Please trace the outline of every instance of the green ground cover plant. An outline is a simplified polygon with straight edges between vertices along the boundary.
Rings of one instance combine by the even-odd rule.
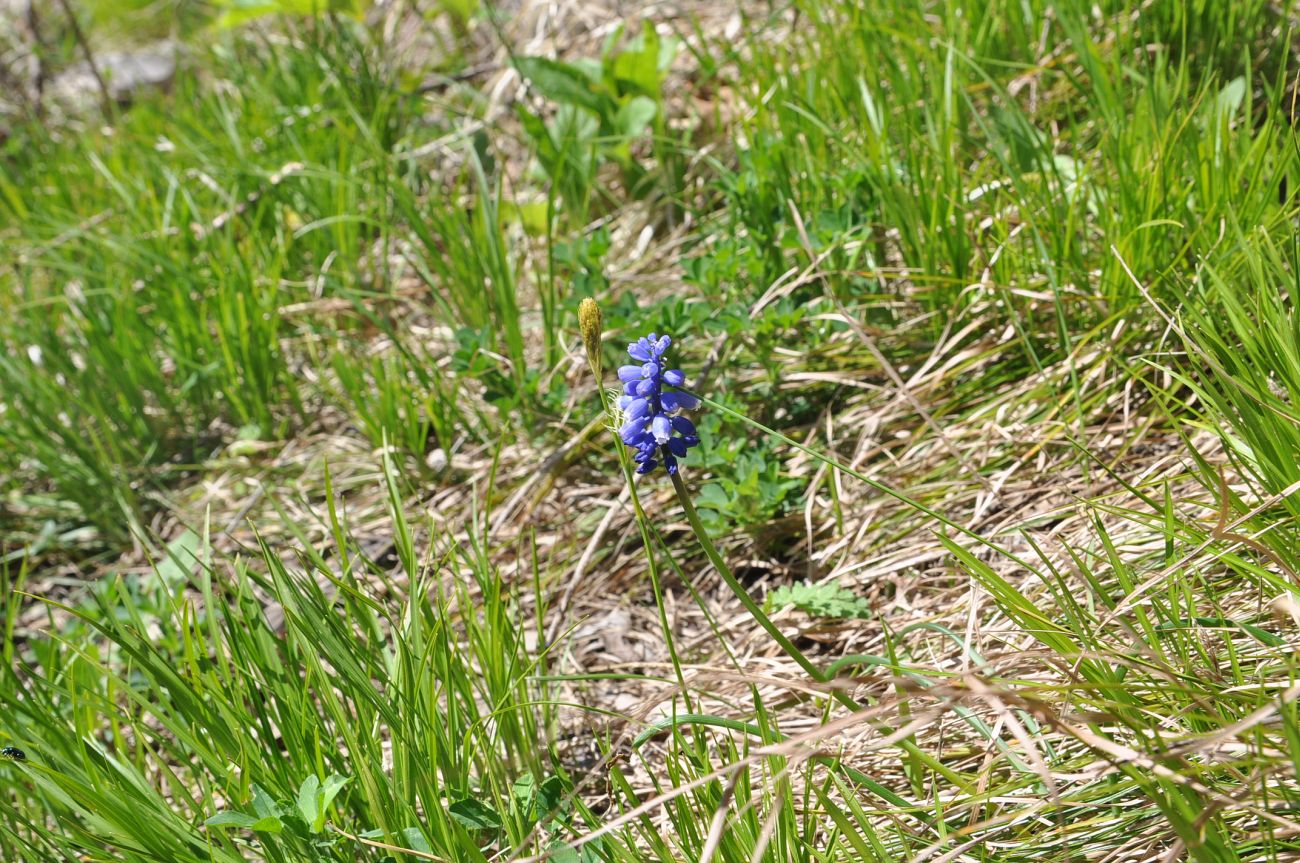
[[[1285,861],[1299,851],[1300,482],[1296,72],[1291,57],[1300,15],[1291,3],[813,0],[590,17],[578,4],[125,4],[71,3],[82,35],[45,9],[37,33],[14,37],[45,74],[165,34],[182,46],[170,85],[68,112],[29,94],[0,104],[0,622],[0,858],[9,861],[789,861]]]

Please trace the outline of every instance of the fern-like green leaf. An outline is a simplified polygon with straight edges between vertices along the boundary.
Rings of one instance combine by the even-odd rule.
[[[806,583],[779,587],[767,594],[765,603],[769,611],[791,604],[813,616],[840,619],[868,619],[871,615],[871,608],[867,600],[858,596],[848,589],[834,583],[817,585]]]

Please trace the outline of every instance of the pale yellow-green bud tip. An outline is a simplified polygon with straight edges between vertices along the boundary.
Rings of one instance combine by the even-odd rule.
[[[580,329],[589,363],[599,377],[601,366],[602,313],[596,302],[590,298],[584,298],[580,303],[578,311]]]

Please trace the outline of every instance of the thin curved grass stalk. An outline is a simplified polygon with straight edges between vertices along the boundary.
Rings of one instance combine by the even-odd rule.
[[[753,618],[794,661],[817,682],[827,685],[827,691],[842,705],[855,713],[862,711],[865,707],[842,688],[834,685],[833,678],[811,661],[771,620],[736,577],[718,551],[701,522],[679,471],[670,477],[687,519],[702,549],[721,577]],[[909,738],[904,738],[897,743],[907,753],[958,786],[966,785],[959,775],[922,750]],[[903,799],[874,782],[872,790],[895,805],[901,805]],[[889,735],[895,731],[883,725],[877,728],[882,734]]]

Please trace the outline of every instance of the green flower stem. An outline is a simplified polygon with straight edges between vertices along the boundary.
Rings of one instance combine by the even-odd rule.
[[[649,527],[650,523],[638,496],[630,457],[615,433],[616,451],[625,477],[646,556],[653,591],[661,627],[675,676],[687,709],[691,709],[691,700],[667,615],[663,592]],[[603,414],[612,421],[615,416],[608,393],[601,385],[600,368],[595,365],[592,370],[596,373]]]

